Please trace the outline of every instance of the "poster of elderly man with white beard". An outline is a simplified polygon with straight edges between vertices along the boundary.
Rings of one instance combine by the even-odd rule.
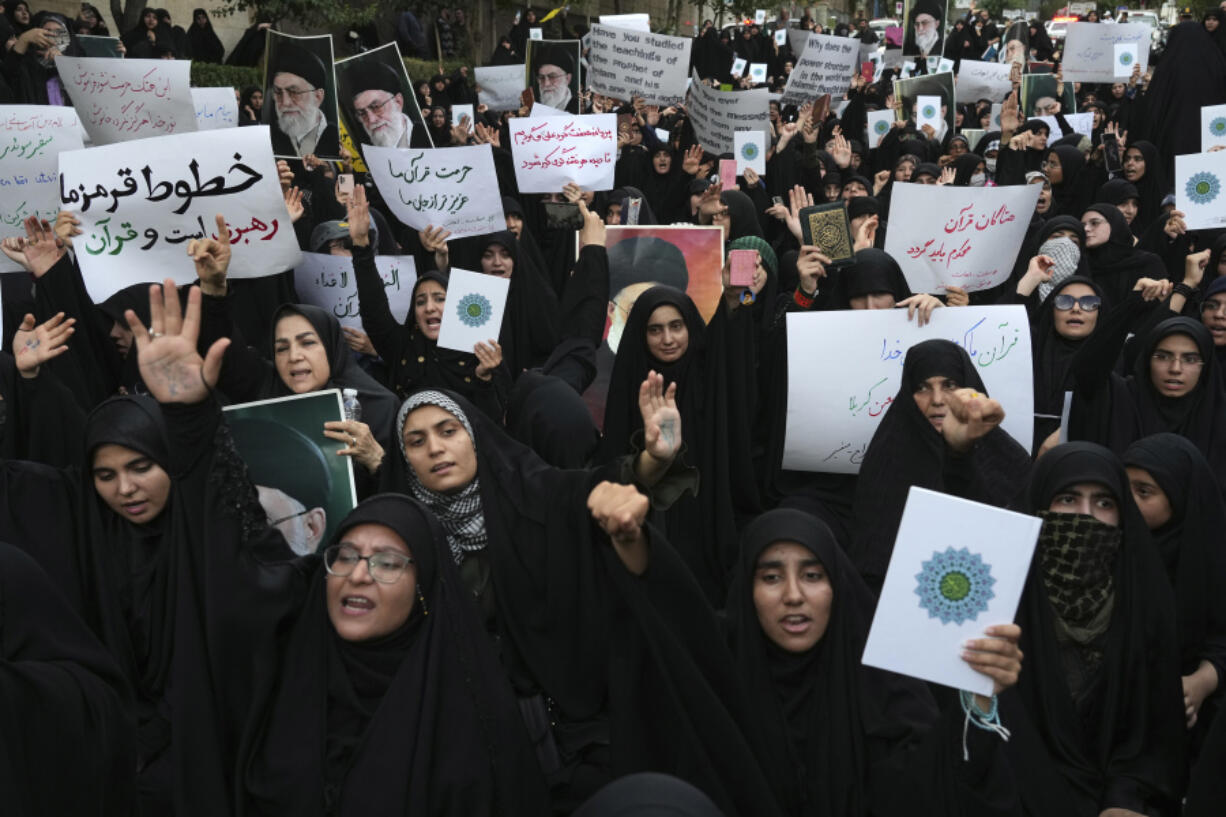
[[[576,40],[537,41],[528,40],[526,53],[527,86],[533,90],[536,101],[548,107],[574,114],[580,113],[579,107],[581,79],[579,69],[581,42]]]
[[[347,131],[356,143],[381,147],[434,147],[428,129],[425,124],[397,45],[393,42],[335,63],[340,113]]]
[[[282,158],[298,158],[312,155],[325,159],[339,159],[339,137],[331,35],[298,37],[282,34],[270,29],[266,48],[265,99],[262,111],[262,122],[270,126],[273,154]]]
[[[943,54],[943,46],[947,4],[947,0],[907,0],[904,13],[906,21],[902,52],[904,57],[939,55]]]

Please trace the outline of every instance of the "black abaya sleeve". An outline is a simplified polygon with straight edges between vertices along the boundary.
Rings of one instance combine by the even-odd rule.
[[[12,815],[97,815],[104,817],[131,815],[135,807],[136,729],[130,713],[131,692],[113,659],[37,564],[17,548],[0,543],[0,725],[0,799]]]
[[[251,401],[262,398],[271,390],[273,381],[276,376],[271,363],[263,359],[249,346],[235,328],[230,316],[228,299],[208,296],[202,296],[201,322],[198,349],[203,356],[216,339],[229,338],[233,341],[225,350],[221,375],[218,388],[230,401],[235,403]]]
[[[65,253],[35,284],[36,319],[41,323],[63,311],[66,318],[76,318],[75,331],[67,352],[44,364],[68,385],[81,408],[87,411],[114,393],[117,384],[115,375],[119,370],[119,362],[112,343],[101,325],[78,269],[69,254]]]
[[[1074,398],[1069,419],[1069,439],[1093,441],[1108,445],[1113,425],[1113,414],[1125,408],[1114,405],[1117,390],[1112,385],[1121,378],[1113,372],[1131,324],[1156,304],[1144,301],[1138,293],[1132,292],[1122,304],[1100,317],[1098,329],[1083,341],[1071,360],[1070,369],[1074,385]]]
[[[392,315],[382,280],[377,268],[372,247],[353,247],[353,266],[359,301],[359,307],[362,325],[379,356],[391,365],[400,358],[406,345],[406,329]]]

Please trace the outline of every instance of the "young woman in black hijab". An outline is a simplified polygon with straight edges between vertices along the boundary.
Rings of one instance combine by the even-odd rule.
[[[31,557],[9,544],[0,543],[0,724],[0,791],[7,813],[18,815],[96,815],[100,817],[127,817],[135,812],[136,731],[131,715],[131,690],[112,658],[55,585]]]
[[[1133,222],[1136,226],[1135,232],[1142,234],[1157,220],[1163,215],[1162,200],[1170,191],[1166,181],[1167,175],[1158,149],[1152,142],[1141,140],[1128,145],[1121,156],[1122,170],[1122,177],[1136,187],[1138,194],[1138,210]]]
[[[786,813],[795,816],[866,817],[870,815],[1013,815],[1017,798],[998,737],[983,728],[964,729],[970,716],[952,707],[943,716],[924,682],[861,664],[876,601],[827,526],[799,510],[777,509],[761,515],[745,531],[727,610],[727,625],[735,662],[753,718],[755,740],[760,760]],[[986,637],[968,644],[968,664],[994,679],[997,695],[1016,683],[1022,659],[1017,647],[1018,627],[1011,624],[987,628]],[[991,699],[975,696],[980,713],[991,710]]]
[[[1175,594],[1181,677],[1188,728],[1205,731],[1220,707],[1220,697],[1214,697],[1226,672],[1226,555],[1219,540],[1226,527],[1226,509],[1207,460],[1189,440],[1175,434],[1163,433],[1143,438],[1130,445],[1123,457],[1135,502],[1153,536]]]
[[[1089,276],[1102,287],[1105,295],[1112,304],[1122,304],[1140,279],[1162,280],[1167,277],[1165,265],[1158,256],[1135,247],[1135,239],[1122,213],[1114,205],[1099,203],[1088,207],[1081,216],[1086,238],[1085,249],[1089,267]]]
[[[1086,168],[1085,155],[1075,147],[1065,145],[1049,148],[1043,155],[1041,168],[1051,181],[1053,201],[1050,212],[1055,215],[1070,215],[1076,217],[1081,215],[1090,201],[1091,194],[1099,186],[1087,178],[1094,170]]]
[[[1091,443],[1070,443],[1056,447],[1037,461],[1029,486],[1028,507],[1044,521],[1017,615],[1026,664],[1015,693],[1001,699],[1001,717],[1013,732],[1007,748],[1026,816],[1064,815],[1076,817],[1176,814],[1186,772],[1178,655],[1172,593],[1161,577],[1164,571],[1142,517],[1133,503],[1122,463],[1112,452]]]
[[[128,59],[151,59],[157,57],[157,49],[166,48],[174,49],[174,37],[171,28],[158,20],[157,10],[151,7],[142,9],[135,25],[122,35],[121,39]]]
[[[4,57],[3,73],[11,86],[17,101],[29,104],[65,106],[72,104],[57,69],[54,58],[55,53],[73,57],[84,56],[69,23],[65,16],[49,11],[40,11],[30,19],[30,25]]]
[[[606,477],[647,484],[669,464],[636,470],[627,457],[600,472],[551,468],[458,395],[426,390],[405,401],[399,416],[409,480],[401,487],[432,510],[443,526],[461,577],[498,647],[536,747],[536,754],[551,783],[555,813],[567,813],[612,777],[632,771],[653,770],[675,775],[699,787],[729,814],[776,814],[773,798],[734,719],[741,706],[714,616],[693,578],[664,538],[644,524],[649,501],[632,487],[600,481]],[[661,438],[662,413],[651,420],[646,442]]]
[[[910,347],[904,359],[900,388],[875,431],[860,468],[854,507],[856,531],[849,555],[869,587],[878,592],[883,582],[910,487],[918,486],[1001,507],[1011,504],[1029,473],[1030,456],[1000,425],[1005,416],[999,402],[989,398],[975,365],[964,349],[947,340],[928,340]]]
[[[192,22],[186,34],[188,54],[194,62],[221,64],[224,57],[224,47],[214,30],[207,12],[204,8],[195,8],[192,13]]]
[[[459,576],[439,522],[416,501],[399,494],[382,494],[364,501],[344,518],[324,554],[300,559],[293,567],[306,577],[305,591],[294,592],[291,616],[276,664],[276,679],[245,742],[240,813],[249,815],[408,814],[450,816],[547,813],[548,795],[512,691]]]

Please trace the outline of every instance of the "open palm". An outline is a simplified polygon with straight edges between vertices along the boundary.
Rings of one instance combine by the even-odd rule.
[[[160,403],[195,403],[205,400],[219,379],[224,351],[231,341],[227,338],[219,339],[209,349],[206,358],[202,359],[196,348],[200,325],[201,295],[199,288],[193,286],[189,293],[186,315],[182,314],[177,288],[173,280],[168,279],[160,286],[150,286],[150,307],[151,323],[148,330],[131,309],[125,315],[129,327],[134,334],[141,377],[149,391]]]

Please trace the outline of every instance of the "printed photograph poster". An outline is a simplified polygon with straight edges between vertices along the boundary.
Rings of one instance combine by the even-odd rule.
[[[956,110],[954,75],[948,72],[937,74],[920,76],[894,81],[895,96],[902,102],[897,114],[899,121],[913,121],[918,123],[919,117],[916,108],[919,96],[935,96],[940,98],[942,108],[940,115],[946,126],[945,132],[953,132]],[[943,139],[944,133],[936,133],[938,141]]]
[[[1025,74],[1022,79],[1020,104],[1022,116],[1026,119],[1044,116],[1053,116],[1058,113],[1068,114],[1076,113],[1076,102],[1072,82],[1059,82],[1053,74]]]
[[[1007,415],[1001,428],[1029,451],[1033,435],[1033,386],[1029,321],[1024,307],[1017,305],[1000,306],[973,306],[935,309],[928,324],[921,327],[902,310],[852,310],[787,314],[788,396],[783,467],[789,470],[857,474],[880,420],[898,394],[906,351],[923,340],[946,339],[964,348],[973,361],[990,397],[1000,401]],[[838,349],[838,355],[812,355],[812,349]]]
[[[723,290],[721,274],[724,263],[723,231],[715,226],[611,226],[607,228],[606,244],[609,267],[609,299],[605,337],[596,354],[597,377],[583,396],[598,426],[603,425],[604,406],[615,357],[626,322],[637,298],[645,291],[656,285],[670,286],[688,293],[705,321],[709,322],[719,305]]]
[[[393,42],[336,63],[335,70],[339,111],[347,132],[360,144],[396,148],[419,147],[434,147],[397,45]]]
[[[942,55],[944,48],[944,34],[946,26],[947,0],[905,0],[902,51],[904,57],[923,57]]]
[[[256,486],[263,509],[296,554],[303,555],[313,553],[327,546],[338,524],[357,504],[352,457],[337,454],[345,445],[324,435],[324,423],[344,419],[341,390],[332,389],[224,407],[224,414],[239,453],[247,465],[250,479]]]
[[[917,487],[911,487],[863,656],[863,664],[991,697],[994,680],[971,668],[960,656],[963,641],[984,637],[986,627],[1013,622],[1042,524],[1041,519]]]
[[[269,126],[274,154],[279,158],[296,159],[313,154],[322,159],[340,159],[336,85],[334,76],[332,39],[330,35],[299,37],[285,34],[269,29],[265,52],[264,101],[260,120]]]
[[[295,290],[301,302],[317,306],[333,314],[343,326],[364,330],[360,314],[360,306],[351,258],[323,253],[303,253],[303,260],[294,268]],[[375,255],[375,263],[383,282],[390,312],[397,322],[403,324],[410,313],[412,294],[416,281],[416,267],[414,256]]]
[[[1029,23],[1024,20],[1019,20],[1008,25],[1003,36],[1004,47],[998,57],[1000,63],[1026,65],[1029,55]]]
[[[449,277],[447,298],[438,338],[438,347],[471,353],[476,345],[498,339],[504,317],[510,279],[452,267]]]
[[[525,85],[533,90],[535,100],[544,105],[573,114],[580,114],[581,82],[580,66],[581,56],[581,42],[577,40],[529,40],[526,45],[525,63],[526,70]]]
[[[1226,145],[1226,103],[1221,105],[1205,106],[1201,108],[1201,150],[1207,152],[1209,148],[1219,145]]]
[[[1226,151],[1175,156],[1175,186],[1176,208],[1185,214],[1185,222],[1189,230],[1206,229],[1219,229],[1226,226],[1226,199],[1223,195],[1223,185],[1226,180]]]

